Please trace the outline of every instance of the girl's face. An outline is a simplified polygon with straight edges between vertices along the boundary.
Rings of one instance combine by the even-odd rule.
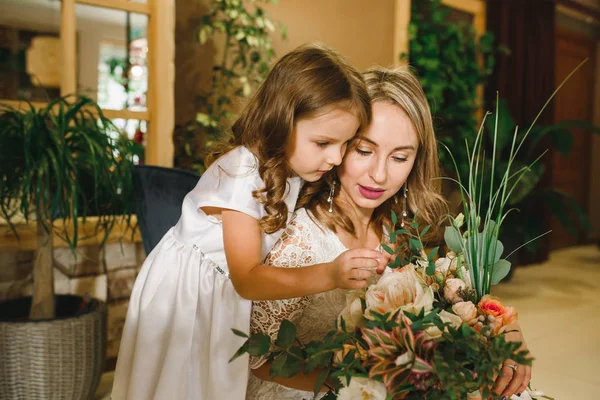
[[[396,194],[401,188],[411,172],[417,153],[419,142],[415,127],[407,115],[399,106],[381,102],[373,105],[373,119],[367,130],[356,138],[338,171],[342,193],[359,208],[374,209]]]
[[[292,170],[305,181],[312,182],[319,180],[325,173],[341,163],[346,150],[347,144],[355,135],[359,127],[359,120],[354,114],[341,108],[332,108],[325,112],[309,118],[299,119],[286,146],[287,159]]]

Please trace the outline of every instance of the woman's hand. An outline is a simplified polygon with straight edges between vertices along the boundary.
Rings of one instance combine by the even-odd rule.
[[[509,399],[512,395],[522,393],[527,387],[531,379],[531,366],[519,364],[509,359],[504,361],[501,368],[502,374],[496,379],[493,391],[504,398]],[[520,328],[517,324],[513,324],[506,327],[505,341],[510,342],[521,342],[520,350],[528,350]]]

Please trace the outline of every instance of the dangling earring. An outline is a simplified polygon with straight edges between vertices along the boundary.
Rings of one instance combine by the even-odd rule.
[[[405,225],[405,220],[408,216],[407,205],[407,197],[408,189],[407,184],[405,181],[404,187],[403,202],[403,206],[401,224],[402,229]],[[397,203],[397,199],[396,197],[396,201]]]
[[[327,200],[327,201],[329,204],[329,213],[332,213],[333,209],[333,200],[335,192],[335,187],[336,181],[334,180],[331,186],[329,196]]]

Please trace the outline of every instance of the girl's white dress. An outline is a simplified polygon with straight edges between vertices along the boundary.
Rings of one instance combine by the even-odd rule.
[[[298,339],[303,343],[322,339],[328,331],[335,329],[335,322],[346,305],[347,290],[337,289],[310,296],[286,300],[268,301],[254,301],[252,307],[251,332],[268,334],[274,339],[277,335],[280,323],[286,318],[296,325]],[[299,209],[279,240],[275,245],[265,262],[270,265],[287,268],[303,267],[320,263],[331,262],[347,249],[333,232],[322,226],[304,209]],[[262,380],[250,373],[246,400],[304,400],[313,399],[313,393],[289,388],[273,382]],[[264,364],[265,358],[251,358],[250,365],[253,370]],[[325,393],[317,395],[317,399],[323,397]]]
[[[136,280],[130,300],[118,357],[112,394],[112,400],[216,400],[220,399],[241,400],[245,398],[248,375],[248,357],[241,357],[229,364],[230,358],[245,340],[232,334],[232,327],[248,333],[250,324],[251,302],[239,296],[230,281],[224,250],[222,225],[219,220],[204,213],[199,207],[217,207],[236,210],[258,219],[266,215],[264,208],[252,197],[252,191],[264,187],[258,172],[257,158],[246,147],[238,147],[223,156],[204,173],[196,187],[185,197],[180,220],[163,238],[148,256]],[[290,217],[295,205],[302,183],[299,177],[289,178],[286,202]],[[281,235],[282,231],[262,235],[262,255],[264,259]]]

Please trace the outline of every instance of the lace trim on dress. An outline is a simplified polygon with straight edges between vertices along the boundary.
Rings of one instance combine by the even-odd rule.
[[[294,268],[307,266],[315,264],[315,256],[310,245],[312,239],[310,230],[303,222],[296,218],[286,227],[280,239],[275,245],[265,260],[265,264],[283,268]],[[268,335],[275,341],[280,325],[284,318],[293,322],[298,320],[309,302],[308,296],[290,299],[273,301],[253,301],[250,333],[263,333]],[[266,361],[265,357],[251,357],[249,366],[253,369],[259,368]]]

